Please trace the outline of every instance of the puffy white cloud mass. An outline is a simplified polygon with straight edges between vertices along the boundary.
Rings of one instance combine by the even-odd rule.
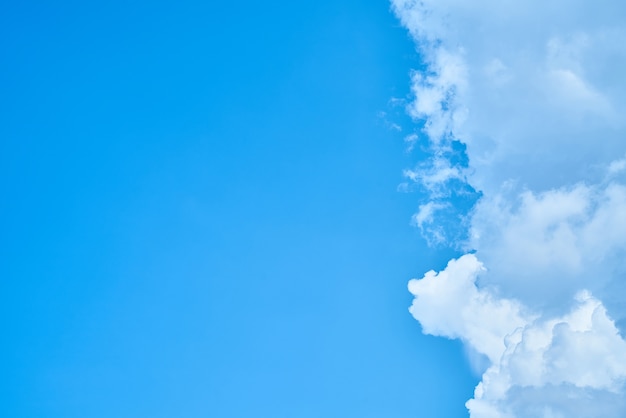
[[[499,189],[503,181],[514,179],[535,190],[557,187],[573,179],[597,179],[602,172],[601,164],[626,155],[626,84],[622,75],[626,73],[626,2],[604,0],[599,2],[555,0],[543,1],[484,0],[471,2],[455,0],[392,0],[393,9],[417,42],[429,70],[412,74],[412,84],[415,98],[409,109],[411,116],[425,120],[424,134],[437,145],[451,135],[467,144],[467,151],[474,170],[471,176],[472,185],[486,192]]]
[[[626,417],[626,343],[619,330],[626,332],[626,82],[626,2],[615,1],[509,0],[391,0],[392,8],[414,40],[423,59],[425,69],[411,73],[412,99],[406,110],[419,124],[410,144],[429,148],[432,158],[405,172],[407,179],[421,186],[430,197],[412,218],[430,244],[447,244],[472,253],[451,261],[444,270],[410,282],[409,291],[416,296],[410,310],[426,333],[462,340],[470,351],[488,359],[482,378],[467,406],[471,417]]]
[[[489,360],[489,366],[475,390],[475,397],[466,403],[472,417],[480,418],[489,417],[623,417],[626,413],[626,403],[622,395],[626,378],[626,344],[602,303],[587,291],[581,291],[575,296],[573,306],[564,315],[550,316],[532,311],[516,300],[497,296],[488,289],[476,287],[476,281],[484,267],[474,254],[468,254],[450,262],[442,272],[429,271],[422,279],[409,281],[409,290],[415,297],[409,312],[421,323],[425,333],[461,340]]]
[[[613,180],[605,183],[592,185],[581,183],[541,192],[527,190],[512,196],[498,194],[493,197],[487,196],[477,204],[471,223],[470,244],[478,253],[489,269],[481,278],[481,285],[497,287],[502,296],[518,298],[533,307],[551,311],[562,309],[580,289],[587,289],[603,299],[616,319],[623,319],[626,314],[626,186]]]

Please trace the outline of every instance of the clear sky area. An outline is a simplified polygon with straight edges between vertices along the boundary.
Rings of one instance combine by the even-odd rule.
[[[410,96],[410,69],[422,65],[415,46],[386,1],[234,2],[26,2],[5,2],[0,13],[0,223],[1,413],[6,418],[257,417],[279,418],[334,417],[385,418],[466,416],[465,404],[480,377],[470,372],[461,343],[425,335],[407,311],[412,299],[405,283],[432,268],[442,269],[454,251],[431,249],[410,222],[420,203],[421,194],[398,191],[405,170],[421,158],[418,150],[408,154],[404,138],[412,128],[403,108],[391,99]]]

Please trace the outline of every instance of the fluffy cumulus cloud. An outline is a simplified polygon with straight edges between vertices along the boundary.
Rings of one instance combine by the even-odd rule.
[[[626,316],[626,185],[613,181],[602,184],[591,184],[579,183],[541,192],[526,190],[512,196],[496,195],[492,198],[487,195],[476,207],[472,220],[470,245],[478,250],[481,258],[490,269],[481,278],[482,285],[496,287],[503,296],[519,298],[532,307],[547,310],[557,310],[566,305],[579,290],[587,289],[603,299],[616,319],[621,320]]]
[[[626,31],[626,3],[608,0],[599,2],[479,0],[471,2],[455,0],[392,0],[392,8],[412,37],[424,61],[424,68],[411,74],[413,99],[406,110],[418,122],[410,144],[430,150],[430,158],[405,172],[407,179],[423,188],[431,198],[421,205],[413,220],[431,244],[446,244],[472,253],[450,261],[445,269],[411,281],[408,288],[415,298],[410,310],[426,333],[462,340],[471,352],[486,360],[481,380],[467,406],[471,417],[626,417],[626,343],[622,335],[626,328],[626,111]]]
[[[410,114],[425,121],[424,136],[437,145],[452,137],[465,142],[473,169],[471,181],[474,186],[486,192],[499,189],[503,180],[520,179],[534,190],[561,186],[563,182],[577,177],[598,180],[602,173],[601,163],[623,156],[626,149],[623,136],[626,120],[626,87],[622,75],[626,69],[626,29],[622,23],[626,13],[626,3],[617,1],[585,2],[527,0],[523,1],[392,0],[394,10],[415,39],[427,65],[427,71],[413,73],[412,82],[415,99],[409,109]]]
[[[409,311],[422,325],[424,332],[434,335],[460,339],[488,360],[488,367],[475,391],[475,397],[466,403],[472,417],[569,417],[574,416],[597,417],[623,417],[626,413],[626,403],[622,396],[626,374],[626,344],[601,301],[592,296],[589,291],[580,291],[573,299],[568,312],[555,316],[534,312],[516,300],[495,296],[493,292],[477,287],[476,282],[484,267],[474,254],[469,254],[449,262],[447,267],[439,273],[430,270],[422,279],[409,281],[409,291],[416,297]]]

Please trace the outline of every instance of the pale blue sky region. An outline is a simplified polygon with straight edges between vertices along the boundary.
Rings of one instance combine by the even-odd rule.
[[[388,99],[407,96],[410,68],[420,65],[413,46],[384,1],[282,2],[68,2],[41,3],[25,1],[6,3],[0,16],[1,73],[0,175],[2,222],[0,241],[2,383],[0,393],[3,417],[166,417],[378,417],[462,416],[477,379],[470,374],[458,343],[423,335],[407,311],[412,298],[405,288],[407,280],[444,265],[451,252],[429,250],[409,221],[420,202],[418,193],[398,193],[402,171],[420,156],[407,154],[402,138],[412,126]],[[405,127],[404,133],[390,129],[380,111]]]

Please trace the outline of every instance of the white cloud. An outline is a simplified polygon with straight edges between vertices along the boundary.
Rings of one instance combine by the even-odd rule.
[[[444,208],[446,206],[432,202],[425,203],[427,204],[420,205],[418,212],[413,216],[413,221],[418,227],[423,228],[425,224],[432,223],[434,219],[434,215],[436,211]]]
[[[488,290],[476,287],[476,280],[485,269],[474,255],[469,254],[450,262],[444,270],[438,273],[430,270],[422,279],[409,281],[409,290],[415,297],[409,312],[420,322],[425,333],[443,337],[460,339],[472,349],[488,358],[490,364],[475,391],[475,397],[466,403],[472,417],[572,416],[571,403],[588,403],[597,400],[603,402],[604,413],[597,416],[597,410],[586,416],[620,417],[626,412],[624,403],[620,396],[626,377],[626,345],[602,303],[587,291],[577,293],[573,308],[564,315],[553,317],[534,312],[516,300],[499,297]],[[520,402],[521,397],[529,397],[533,399]]]
[[[431,201],[427,203],[419,206],[418,212],[413,215],[412,220],[413,224],[419,227],[420,229],[430,241],[429,242],[430,245],[434,245],[445,241],[445,237],[443,231],[430,230],[429,228],[433,228],[435,221],[435,214],[439,211],[448,207],[447,204],[438,203]]]
[[[626,152],[626,86],[621,75],[626,72],[626,30],[622,24],[626,14],[626,2],[577,3],[575,8],[566,0],[556,0],[548,3],[537,0],[521,2],[486,0],[468,3],[455,0],[392,0],[392,7],[417,41],[428,68],[427,75],[413,75],[414,102],[409,111],[414,117],[427,119],[427,132],[435,143],[447,132],[464,141],[474,169],[472,184],[487,193],[498,189],[503,181],[514,179],[537,191],[561,186],[563,178],[579,180],[594,178],[589,166],[605,163]]]
[[[404,176],[412,181],[420,184],[428,190],[432,197],[440,197],[441,194],[447,193],[447,183],[453,179],[463,179],[464,176],[462,170],[458,167],[453,166],[447,158],[439,156],[432,159],[427,167],[415,169],[408,169],[404,171]]]
[[[612,161],[608,168],[608,174],[609,176],[613,176],[618,174],[622,172],[626,169],[626,158],[623,158],[618,160]]]
[[[565,306],[566,302],[581,288],[587,288],[603,298],[607,298],[613,314],[621,319],[626,312],[612,296],[615,281],[623,281],[626,271],[626,186],[615,181],[604,184],[586,185],[581,183],[539,193],[527,190],[516,196],[508,197],[500,195],[487,196],[477,205],[472,221],[470,246],[477,250],[489,269],[481,283],[486,286],[497,286],[502,295],[519,298],[537,308],[556,309]]]
[[[626,416],[626,346],[614,319],[626,329],[626,224],[626,64],[626,3],[617,1],[593,2],[486,0],[468,2],[457,0],[391,0],[392,8],[412,36],[424,60],[425,70],[411,74],[413,99],[406,111],[423,126],[421,137],[429,140],[431,159],[404,173],[410,181],[420,185],[430,196],[412,219],[431,243],[446,243],[475,250],[475,254],[452,260],[444,272],[428,272],[423,279],[410,281],[409,289],[415,296],[411,311],[427,333],[463,340],[470,350],[490,359],[474,398],[467,403],[471,417],[513,417]],[[471,211],[463,197],[477,188],[483,196]],[[459,140],[470,162],[458,158],[458,152],[451,152]],[[467,228],[465,235],[458,228]]]
[[[444,142],[447,136],[459,130],[466,116],[466,110],[458,105],[456,96],[464,94],[467,76],[466,68],[460,53],[451,53],[445,49],[439,48],[433,51],[430,64],[430,72],[426,75],[416,71],[412,75],[412,89],[416,99],[408,106],[409,114],[415,118],[420,118],[426,121],[424,130],[431,140],[437,144]]]
[[[439,273],[430,270],[421,280],[410,280],[409,291],[416,297],[410,310],[413,316],[421,322],[424,332],[429,334],[462,339],[470,344],[480,353],[486,355],[492,362],[496,362],[504,350],[504,337],[513,330],[524,325],[527,321],[522,313],[519,305],[513,301],[493,298],[490,294],[476,288],[475,281],[483,266],[474,255],[466,255],[456,260],[451,260],[445,270]]]

